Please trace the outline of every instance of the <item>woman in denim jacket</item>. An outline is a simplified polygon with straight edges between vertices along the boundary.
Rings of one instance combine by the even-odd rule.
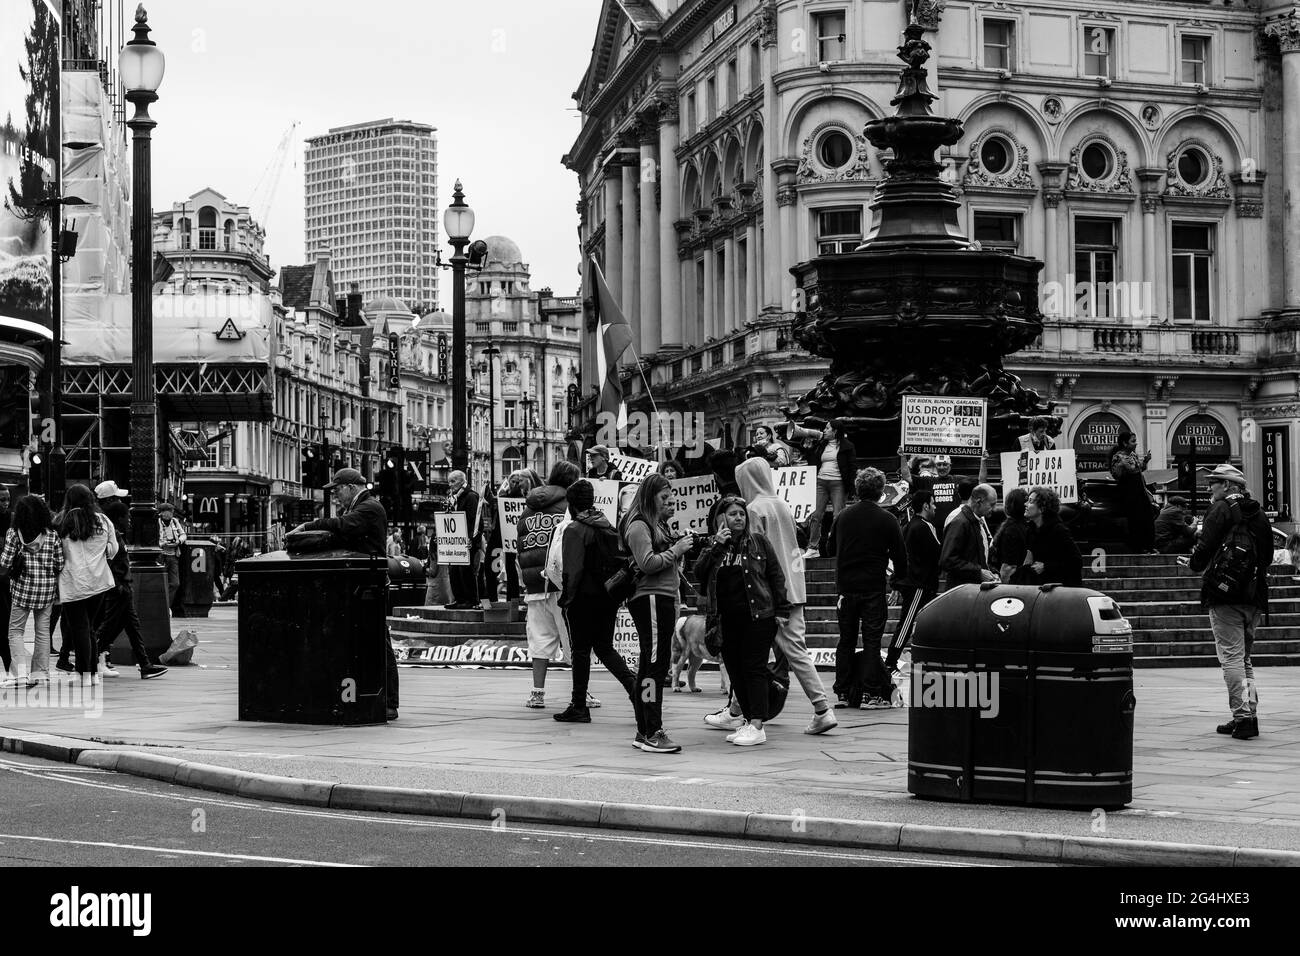
[[[709,539],[695,566],[696,579],[707,591],[707,602],[721,629],[723,662],[727,668],[746,724],[726,739],[739,746],[751,746],[767,742],[763,724],[767,717],[769,676],[767,666],[780,618],[787,618],[792,609],[780,563],[770,542],[763,534],[749,531],[746,501],[738,496],[727,496],[719,504],[716,534]]]

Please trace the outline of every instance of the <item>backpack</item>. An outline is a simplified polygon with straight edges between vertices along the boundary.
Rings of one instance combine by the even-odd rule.
[[[1225,604],[1254,604],[1257,590],[1258,556],[1256,535],[1250,524],[1244,517],[1237,502],[1232,502],[1230,506],[1232,513],[1233,523],[1218,551],[1206,579],[1206,584]]]

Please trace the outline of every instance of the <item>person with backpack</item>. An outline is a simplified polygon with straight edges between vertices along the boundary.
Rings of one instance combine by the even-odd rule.
[[[562,588],[559,603],[571,638],[573,683],[571,703],[566,710],[553,716],[556,721],[590,723],[588,692],[592,653],[621,684],[631,700],[635,700],[635,679],[623,658],[614,648],[613,639],[619,605],[608,593],[604,583],[626,565],[626,558],[621,551],[617,532],[601,510],[594,506],[594,488],[588,480],[580,479],[568,488],[567,499],[572,521],[564,527],[561,542]]]
[[[1208,609],[1218,656],[1228,691],[1231,720],[1217,727],[1216,731],[1242,741],[1258,736],[1257,697],[1250,654],[1260,616],[1268,612],[1268,573],[1272,557],[1271,528],[1259,502],[1250,497],[1242,471],[1224,463],[1210,471],[1209,484],[1212,504],[1204,519],[1201,535],[1191,556],[1178,556],[1179,564],[1203,575],[1200,604]]]
[[[62,547],[52,528],[52,516],[43,498],[28,494],[17,501],[0,556],[0,570],[7,573],[12,604],[7,626],[7,640],[11,661],[8,678],[20,686],[29,686],[40,680],[48,682],[51,641],[51,614],[64,562]],[[23,637],[28,616],[33,617],[34,649],[29,662]]]
[[[760,532],[751,530],[746,502],[741,496],[728,496],[722,500],[715,534],[708,539],[694,567],[696,578],[708,590],[708,605],[716,614],[721,635],[721,650],[745,723],[726,739],[738,746],[753,746],[767,742],[764,724],[768,717],[769,678],[768,661],[781,622],[788,620],[794,608],[788,596],[782,565],[771,542]]]

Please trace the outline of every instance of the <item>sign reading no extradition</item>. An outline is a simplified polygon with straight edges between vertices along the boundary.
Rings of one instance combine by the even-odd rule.
[[[676,512],[669,524],[672,530],[678,534],[690,532],[702,535],[710,533],[707,526],[709,511],[719,499],[716,482],[713,475],[698,477],[674,479],[670,480]]]
[[[471,562],[468,532],[468,518],[463,512],[440,513],[436,518],[438,563],[450,566],[469,566]]]
[[[497,500],[499,523],[504,554],[517,554],[517,542],[518,522],[526,507],[526,498],[499,497]]]
[[[1041,452],[1007,452],[1000,455],[1004,495],[1009,490],[1016,487],[1046,487],[1055,491],[1063,503],[1078,503],[1076,453],[1072,450],[1050,450]]]
[[[985,448],[987,411],[987,399],[903,395],[902,454],[980,456]]]

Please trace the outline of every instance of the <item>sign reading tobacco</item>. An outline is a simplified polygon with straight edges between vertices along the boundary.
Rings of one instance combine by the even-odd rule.
[[[985,447],[987,412],[987,400],[980,398],[963,398],[903,395],[902,454],[980,456]]]

